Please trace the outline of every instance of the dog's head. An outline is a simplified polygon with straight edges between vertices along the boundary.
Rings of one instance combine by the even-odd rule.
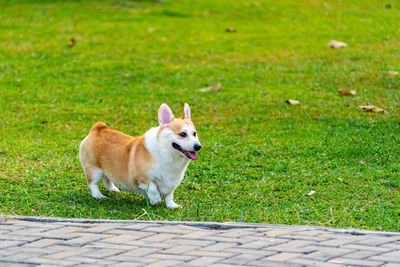
[[[202,147],[199,141],[197,133],[194,125],[191,119],[191,113],[189,105],[185,103],[184,108],[184,115],[179,118],[175,118],[171,110],[167,104],[162,104],[159,109],[158,113],[158,117],[160,125],[160,129],[158,133],[158,137],[160,142],[173,151],[173,153],[177,153],[183,157],[193,160],[197,160],[197,153]]]

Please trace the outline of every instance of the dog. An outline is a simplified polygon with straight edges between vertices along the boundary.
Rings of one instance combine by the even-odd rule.
[[[160,204],[163,196],[167,208],[176,208],[181,206],[175,203],[173,197],[175,189],[179,186],[190,162],[198,158],[197,153],[202,147],[194,125],[191,119],[191,111],[189,105],[185,103],[183,117],[175,118],[171,110],[167,104],[161,104],[158,113],[159,126],[150,129],[143,136],[132,137],[109,127],[102,122],[98,122],[93,125],[89,133],[80,144],[79,156],[92,196],[96,198],[104,198],[98,187],[99,182],[103,179],[106,188],[110,191],[118,192],[116,185],[124,190],[137,193],[148,197],[151,205]]]

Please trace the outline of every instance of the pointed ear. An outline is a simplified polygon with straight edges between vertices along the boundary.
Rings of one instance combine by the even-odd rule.
[[[186,102],[184,105],[184,115],[191,120],[191,111],[189,106]]]
[[[158,114],[159,123],[161,126],[167,124],[171,122],[174,117],[172,112],[168,105],[164,103],[164,104],[161,105],[159,109]]]

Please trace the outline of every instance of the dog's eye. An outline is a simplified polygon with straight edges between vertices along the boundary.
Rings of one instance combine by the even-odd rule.
[[[193,136],[196,137],[197,133],[195,132],[194,131]]]
[[[185,137],[187,136],[186,132],[182,132],[178,134],[180,135],[178,136]]]

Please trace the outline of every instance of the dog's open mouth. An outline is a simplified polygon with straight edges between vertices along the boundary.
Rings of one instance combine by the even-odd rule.
[[[197,153],[194,151],[189,151],[182,149],[182,147],[175,143],[172,143],[172,145],[175,149],[179,151],[183,154],[190,159],[195,160],[197,160]]]

